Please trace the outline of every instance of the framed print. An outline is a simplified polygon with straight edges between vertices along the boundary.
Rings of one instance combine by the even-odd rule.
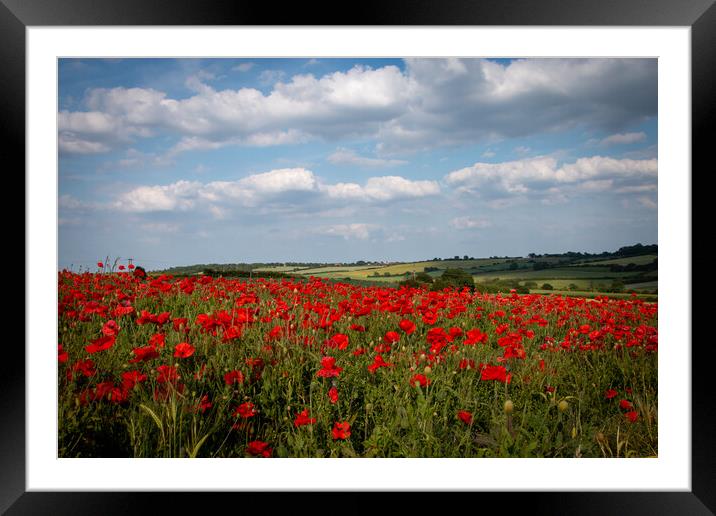
[[[311,10],[177,3],[2,2],[3,114],[7,122],[7,152],[26,173],[25,353],[10,345],[4,371],[1,507],[11,515],[38,512],[146,512],[150,498],[173,510],[200,507],[219,492],[289,491],[300,500],[306,491],[340,491],[357,505],[371,491],[460,491],[548,512],[712,513],[715,509],[709,361],[692,336],[693,287],[692,170],[705,160],[711,129],[716,10],[710,1],[601,4],[552,2],[482,3],[361,5],[350,20],[314,20]]]

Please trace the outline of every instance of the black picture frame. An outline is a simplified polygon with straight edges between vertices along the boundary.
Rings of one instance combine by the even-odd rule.
[[[368,1],[342,6],[321,2],[276,4],[244,1],[135,0],[0,0],[0,103],[4,132],[3,167],[9,175],[11,162],[16,170],[25,170],[25,31],[28,26],[186,25],[412,25],[591,26],[691,26],[692,46],[692,181],[696,168],[713,168],[708,152],[714,141],[713,127],[716,50],[716,7],[713,0],[541,0],[437,1],[430,0]],[[451,498],[450,504],[466,502],[477,510],[488,500],[511,511],[518,509],[551,514],[714,514],[716,510],[716,443],[711,380],[712,366],[706,355],[711,344],[709,339],[692,348],[692,492],[594,492],[470,493],[471,499]],[[25,353],[19,346],[6,343],[0,366],[0,462],[0,511],[10,514],[115,514],[154,512],[153,503],[161,503],[163,513],[194,512],[224,502],[238,494],[194,493],[74,493],[25,492]],[[364,493],[345,493],[335,510],[370,509],[363,501]],[[436,498],[415,492],[405,502],[402,512],[417,507],[423,508]],[[266,508],[266,494],[254,497],[242,496],[241,511]],[[706,245],[703,239],[691,241],[692,270],[698,270],[703,260],[694,252],[696,247]],[[710,235],[695,229],[703,223],[692,215],[692,235]],[[303,493],[291,493],[291,506],[300,507]],[[691,310],[698,307],[692,293]],[[269,495],[272,504],[278,499],[276,493]]]

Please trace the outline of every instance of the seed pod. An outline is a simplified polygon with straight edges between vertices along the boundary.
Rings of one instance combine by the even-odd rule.
[[[558,405],[558,408],[560,412],[564,412],[568,409],[569,405],[567,401],[565,400],[561,400]]]
[[[512,401],[510,400],[506,400],[504,404],[504,411],[506,414],[510,414],[512,413],[514,409],[514,405]]]

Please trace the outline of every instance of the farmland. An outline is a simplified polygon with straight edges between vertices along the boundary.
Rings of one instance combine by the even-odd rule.
[[[559,295],[486,293],[464,289],[440,290],[382,285],[364,286],[313,277],[269,279],[153,274],[146,278],[102,269],[95,273],[59,272],[58,391],[59,457],[657,457],[658,413],[657,395],[658,305],[636,299],[584,298]]]
[[[586,256],[581,253],[567,253],[559,255],[532,255],[524,257],[459,258],[393,263],[374,262],[311,264],[239,264],[222,268],[208,267],[213,275],[230,275],[232,267],[237,270],[251,271],[259,276],[263,274],[279,274],[297,279],[314,277],[363,285],[397,286],[423,272],[435,281],[448,269],[460,269],[471,275],[478,290],[489,292],[508,292],[515,288],[520,293],[548,293],[554,291],[568,292],[574,295],[593,297],[606,294],[618,297],[624,293],[635,292],[644,300],[656,300],[658,291],[658,278],[656,246],[638,246],[624,247],[617,252]],[[169,269],[156,272],[183,275],[207,272],[207,266],[194,266],[190,268]]]

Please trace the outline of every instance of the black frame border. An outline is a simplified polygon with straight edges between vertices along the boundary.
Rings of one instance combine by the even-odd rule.
[[[366,0],[354,5],[323,2],[274,4],[233,0],[152,0],[0,0],[0,103],[3,163],[25,170],[26,45],[25,31],[28,26],[77,26],[148,25],[167,26],[304,25],[519,26],[683,26],[691,27],[692,77],[692,223],[691,270],[706,268],[705,253],[694,255],[694,246],[704,247],[707,239],[693,240],[694,228],[701,227],[706,236],[714,230],[703,229],[710,221],[693,217],[693,170],[714,165],[709,152],[716,133],[714,126],[716,79],[716,7],[713,0],[538,0],[389,0]],[[701,347],[692,347],[692,492],[594,492],[450,493],[450,504],[482,505],[488,499],[507,510],[527,510],[542,514],[716,514],[716,434],[711,362],[707,358],[708,339]],[[201,511],[222,502],[234,503],[242,493],[209,493],[25,492],[25,353],[21,347],[6,341],[0,367],[0,463],[0,512],[11,514],[117,514],[154,512],[152,505],[157,502],[163,511],[185,513]],[[267,509],[277,501],[288,503],[300,513],[302,507],[321,510],[321,503],[304,505],[306,492],[245,495],[236,510]],[[367,493],[342,493],[339,505],[323,505],[323,509],[346,511],[371,510],[379,495],[367,502]],[[439,498],[411,492],[404,500],[403,510],[424,509]],[[693,287],[690,302],[692,310],[703,308],[708,302],[696,305]],[[24,179],[20,187],[26,194]],[[445,496],[438,502],[444,507]],[[22,254],[27,258],[25,243]]]

